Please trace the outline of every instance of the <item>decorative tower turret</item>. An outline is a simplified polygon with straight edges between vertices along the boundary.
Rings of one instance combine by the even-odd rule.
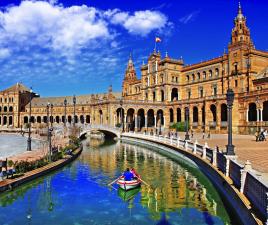
[[[122,96],[127,96],[131,90],[129,90],[130,87],[128,86],[132,83],[137,81],[137,77],[136,72],[132,58],[132,57],[131,53],[128,61],[127,68],[125,72],[125,76],[123,82],[123,87]]]
[[[240,44],[241,45],[246,45],[250,47],[253,47],[253,43],[250,36],[250,31],[246,24],[246,17],[243,15],[241,5],[239,2],[238,13],[235,19],[234,18],[234,23],[235,27],[232,29],[231,42],[229,48]]]

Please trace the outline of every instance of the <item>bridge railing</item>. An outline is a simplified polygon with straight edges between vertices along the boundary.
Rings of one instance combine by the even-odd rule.
[[[184,140],[177,135],[166,136],[158,135],[154,135],[147,133],[139,133],[129,132],[122,135],[128,137],[140,138],[157,142],[171,145],[189,152],[201,158],[223,173],[225,177],[228,177],[233,180],[233,186],[242,194],[250,200],[252,208],[256,211],[264,223],[268,225],[268,185],[259,179],[254,172],[249,161],[246,161],[245,165],[242,165],[237,162],[237,157],[231,157],[225,154],[217,148],[210,148],[205,142],[205,145],[200,145],[197,141],[193,142]]]

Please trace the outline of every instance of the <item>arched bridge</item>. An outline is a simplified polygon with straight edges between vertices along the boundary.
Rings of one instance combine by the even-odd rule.
[[[84,127],[80,133],[80,137],[86,134],[91,132],[92,131],[99,131],[108,136],[113,137],[117,137],[119,138],[121,134],[121,132],[119,128],[115,128],[110,126],[104,125],[98,125],[92,124],[94,125],[90,125],[84,126]]]

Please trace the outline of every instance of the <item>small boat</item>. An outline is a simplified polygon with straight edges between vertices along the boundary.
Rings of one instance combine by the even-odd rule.
[[[118,189],[118,194],[120,198],[124,201],[128,201],[134,198],[136,194],[137,195],[139,193],[140,189],[140,187],[139,187],[126,191],[121,188]]]
[[[123,177],[121,177],[117,180],[117,185],[118,183],[119,187],[126,191],[132,189],[133,189],[140,186],[141,182],[142,181],[138,179],[134,179],[130,181],[125,181]]]

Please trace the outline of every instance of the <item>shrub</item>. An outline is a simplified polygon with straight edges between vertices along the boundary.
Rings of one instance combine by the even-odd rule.
[[[176,131],[185,131],[185,122],[178,122],[173,124],[169,127],[172,129],[176,129]]]
[[[121,123],[117,123],[115,126],[118,128],[122,127],[121,126]]]

